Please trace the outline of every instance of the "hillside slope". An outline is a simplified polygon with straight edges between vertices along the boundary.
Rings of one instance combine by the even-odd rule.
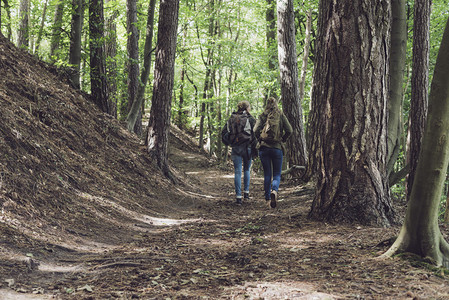
[[[88,238],[95,237],[96,242],[109,242],[126,237],[126,226],[137,222],[151,224],[159,219],[147,220],[148,216],[163,218],[167,213],[185,215],[193,200],[186,196],[174,203],[171,199],[178,199],[179,191],[170,187],[171,183],[163,178],[145,153],[144,147],[136,136],[127,132],[120,123],[97,109],[88,99],[88,95],[73,89],[62,81],[55,69],[39,61],[24,51],[18,49],[1,36],[0,41],[0,112],[0,203],[2,210],[0,217],[0,231],[4,238],[0,244],[1,248],[17,251],[22,255],[26,244],[41,240],[61,246],[76,237],[78,247],[85,247],[93,242]],[[19,232],[23,238],[16,237]]]

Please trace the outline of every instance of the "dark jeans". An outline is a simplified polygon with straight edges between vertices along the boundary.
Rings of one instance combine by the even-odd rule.
[[[264,173],[264,190],[265,200],[270,200],[270,194],[272,190],[278,191],[281,177],[282,166],[283,154],[282,150],[277,148],[261,147],[259,151],[259,156],[263,167]]]

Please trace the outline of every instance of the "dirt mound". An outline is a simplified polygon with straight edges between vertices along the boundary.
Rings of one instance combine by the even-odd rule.
[[[97,242],[109,242],[126,235],[126,225],[141,220],[151,225],[152,220],[143,220],[145,215],[163,218],[166,212],[184,214],[186,206],[191,206],[193,200],[186,196],[174,203],[171,199],[179,199],[176,189],[170,189],[171,183],[162,177],[146,154],[144,147],[136,136],[127,132],[119,122],[98,110],[85,94],[72,88],[62,81],[56,69],[41,62],[26,52],[18,49],[4,38],[0,36],[0,68],[2,76],[0,82],[0,184],[1,225],[4,246],[10,249],[23,249],[25,241],[19,242],[15,233],[20,232],[35,238],[53,242],[63,239],[69,241],[64,236],[79,236],[78,247],[83,247],[82,237],[95,236]]]

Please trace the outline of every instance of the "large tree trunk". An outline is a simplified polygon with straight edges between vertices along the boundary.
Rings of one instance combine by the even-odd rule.
[[[73,86],[79,89],[80,87],[80,75],[81,53],[81,44],[82,30],[84,11],[84,0],[72,0],[72,9],[71,34],[69,56],[69,64],[73,67],[73,72],[70,79]]]
[[[140,112],[140,117],[142,114],[142,107],[144,102],[144,98],[145,90],[148,80],[151,68],[151,62],[152,44],[154,28],[154,22],[155,6],[156,0],[150,0],[148,11],[147,24],[146,37],[145,41],[144,50],[143,66],[141,76],[141,82],[138,89],[136,100],[132,105],[129,111],[127,118],[127,127],[129,131],[132,131],[136,123]]]
[[[19,15],[19,19],[18,40],[18,47],[27,48],[29,47],[29,13],[30,1],[28,0],[21,0],[20,2]]]
[[[158,43],[156,52],[153,95],[146,143],[150,156],[154,158],[157,164],[164,174],[166,176],[171,178],[168,161],[168,143],[170,124],[171,103],[174,80],[174,69],[176,46],[178,18],[179,4],[179,0],[161,0],[160,7],[158,29]]]
[[[277,5],[278,17],[278,53],[280,69],[281,90],[283,109],[284,113],[290,122],[293,128],[293,133],[287,143],[288,159],[290,164],[304,166],[307,164],[307,155],[301,102],[299,91],[297,59],[294,21],[293,0],[279,0]],[[298,171],[294,172],[298,175]]]
[[[429,99],[429,110],[418,164],[403,226],[397,239],[392,246],[383,256],[387,257],[399,252],[410,252],[426,258],[432,259],[435,265],[449,267],[449,245],[441,234],[438,224],[438,214],[441,195],[446,177],[449,159],[449,140],[447,136],[449,129],[449,85],[449,41],[449,21],[448,19],[443,37],[435,67]]]
[[[309,216],[321,220],[333,222],[358,222],[362,224],[386,226],[391,224],[394,214],[390,199],[385,167],[386,161],[386,144],[388,84],[389,35],[391,10],[389,0],[382,0],[374,2],[365,0],[343,1],[321,0],[319,10],[319,34],[317,40],[317,54],[313,93],[312,147],[310,151],[315,155],[314,159],[318,170],[316,193]]]
[[[428,95],[429,44],[430,10],[431,4],[431,0],[416,0],[414,10],[414,21],[413,60],[411,86],[410,123],[409,133],[410,137],[409,149],[407,153],[407,163],[410,168],[407,180],[407,199],[409,199],[412,188],[420,151],[422,138],[427,115]]]
[[[106,67],[104,45],[104,23],[103,0],[90,0],[89,7],[89,19],[90,41],[90,57],[91,79],[91,95],[94,102],[103,112],[110,113],[108,101],[108,91],[106,73]]]
[[[401,143],[401,136],[403,131],[402,112],[403,86],[403,81],[406,53],[407,32],[406,15],[406,9],[405,0],[392,0],[392,19],[391,42],[390,73],[390,86],[388,106],[388,118],[387,141],[387,175],[390,179],[390,174],[392,174],[394,169],[394,165],[397,159],[400,149]]]
[[[62,33],[63,32],[62,27],[63,20],[64,1],[58,1],[56,5],[54,18],[54,22],[52,28],[52,32],[50,48],[50,56],[52,60],[56,60],[57,56],[58,56],[57,51],[58,51]]]

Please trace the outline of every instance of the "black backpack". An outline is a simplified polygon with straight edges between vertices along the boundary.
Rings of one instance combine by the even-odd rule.
[[[236,146],[241,145],[247,143],[249,144],[251,140],[251,131],[250,116],[246,111],[242,113],[233,113],[227,123],[229,135],[229,141],[231,146]]]

